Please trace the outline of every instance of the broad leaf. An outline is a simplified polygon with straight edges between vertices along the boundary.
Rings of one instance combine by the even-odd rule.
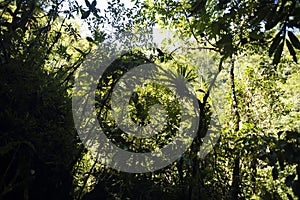
[[[94,0],[91,5],[92,8],[95,8],[97,4],[97,2],[98,1]]]
[[[297,58],[296,53],[292,45],[289,40],[286,40],[288,49],[289,49],[290,54],[293,58],[294,62],[298,63],[297,62]]]
[[[280,59],[282,54],[284,43],[284,39],[280,44],[276,50],[273,60],[273,64],[276,65],[280,62]]]
[[[280,22],[281,18],[282,17],[280,17],[275,14],[276,13],[270,12],[267,17],[267,23],[265,24],[265,28],[266,30],[270,30],[272,29]]]
[[[288,35],[291,42],[294,47],[300,50],[300,44],[299,39],[295,36],[293,32],[289,31],[288,30]]]
[[[285,180],[285,182],[286,186],[291,187],[296,176],[295,174],[291,175],[288,175]]]
[[[282,38],[279,36],[281,36],[281,32],[282,31],[278,32],[273,40],[273,41],[270,47],[269,52],[269,56],[271,57],[275,51],[279,44]]]
[[[278,178],[279,173],[277,167],[277,165],[275,165],[272,170],[272,174],[273,180],[277,180]]]
[[[90,8],[91,5],[88,0],[85,0],[86,6]]]
[[[73,48],[77,51],[82,55],[86,55],[86,53],[85,53],[80,49],[75,47]]]
[[[85,19],[88,18],[89,14],[90,16],[90,11],[86,11],[82,13],[81,19]]]
[[[90,37],[86,37],[86,39],[90,42],[94,42],[94,40]]]
[[[295,196],[300,197],[300,189],[299,191],[300,186],[300,182],[298,179],[296,182],[295,180],[292,186],[292,189],[295,195]]]

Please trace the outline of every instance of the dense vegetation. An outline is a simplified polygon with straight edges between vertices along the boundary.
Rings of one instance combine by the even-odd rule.
[[[228,0],[162,0],[132,1],[132,7],[128,7],[118,0],[109,1],[105,10],[97,0],[81,2],[69,0],[8,0],[0,2],[0,118],[1,122],[0,137],[0,199],[183,199],[296,199],[300,197],[300,76],[298,63],[300,44],[298,37],[300,25],[300,0],[289,0],[234,1]],[[148,84],[134,91],[130,99],[130,118],[142,127],[154,119],[148,114],[152,105],[160,103],[168,113],[167,123],[158,136],[148,139],[132,138],[119,129],[111,114],[111,92],[118,80],[131,69],[141,64],[154,63],[173,72],[172,80],[183,76],[195,90],[199,105],[200,122],[197,134],[190,148],[175,162],[160,170],[146,173],[128,173],[117,171],[99,163],[83,145],[77,134],[72,117],[72,91],[75,75],[88,56],[92,54],[96,46],[127,30],[132,31],[147,29],[153,26],[174,30],[174,38],[158,48],[150,49],[132,49],[111,64],[99,81],[96,94],[96,106],[98,119],[107,137],[120,147],[134,152],[149,151],[162,146],[171,141],[179,122],[181,111],[169,88],[155,84]],[[212,151],[204,157],[199,152],[207,131],[215,128],[220,136]],[[187,49],[168,50],[167,43],[175,43],[177,37],[186,42]],[[90,33],[87,37],[80,31],[79,18],[88,28]],[[209,125],[213,119],[219,126],[213,127]]]

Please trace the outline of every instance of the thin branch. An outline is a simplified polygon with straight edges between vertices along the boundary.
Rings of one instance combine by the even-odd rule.
[[[234,61],[233,57],[231,57],[231,61],[230,76],[231,83],[232,97],[233,106],[235,121],[235,129],[234,129],[236,132],[239,131],[240,116],[239,113],[238,106],[238,102],[236,92],[235,82],[234,78],[235,80],[234,67]]]
[[[200,42],[196,36],[192,27],[188,16],[185,10],[184,9],[184,14],[188,23],[190,30],[194,38],[197,42],[199,45],[200,43]]]
[[[213,79],[213,80],[209,86],[208,90],[203,98],[203,100],[202,105],[203,103],[204,107],[210,94],[210,92],[212,89],[212,88],[214,85],[218,76],[223,68],[223,63],[225,59],[225,57],[222,57],[220,60],[218,68],[218,72],[215,75]]]
[[[218,52],[220,51],[216,48],[212,47],[189,47],[191,48],[186,48],[184,49],[191,50],[208,50]],[[168,55],[173,58],[172,55],[174,53],[178,50],[182,48],[184,48],[180,46],[176,48]]]
[[[67,77],[61,82],[61,86],[62,85],[69,82],[70,80],[77,70],[81,65],[86,57],[91,51],[91,49],[89,49],[88,52],[87,51],[85,55],[81,55],[75,63],[70,67],[69,68],[66,72],[64,72],[63,76],[67,74],[68,73]],[[71,72],[68,71],[71,70]]]
[[[97,159],[96,159],[93,164],[89,172],[88,173],[86,178],[85,179],[80,191],[78,195],[77,200],[79,200],[83,197],[81,197],[82,195],[88,180],[92,174],[92,172],[94,169],[98,161]]]
[[[238,102],[236,92],[235,81],[234,66],[235,68],[233,54],[231,57],[230,80],[231,80],[232,99],[234,112],[235,122],[234,132],[238,132],[240,128],[239,126],[240,122],[240,117],[238,109]],[[237,155],[234,161],[234,166],[232,179],[231,192],[231,199],[236,200],[238,200],[238,195],[240,191],[239,186],[241,181],[240,174],[240,157],[241,156]]]

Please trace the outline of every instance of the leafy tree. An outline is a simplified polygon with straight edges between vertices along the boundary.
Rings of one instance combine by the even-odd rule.
[[[18,0],[0,2],[0,86],[1,90],[0,109],[1,129],[0,156],[0,199],[222,199],[291,199],[299,197],[299,131],[299,66],[297,62],[300,46],[298,37],[300,1],[295,0],[259,1],[231,1],[191,0],[177,1],[167,0],[136,2],[133,8],[128,8],[118,0],[111,0],[103,11],[99,9],[99,2],[86,0],[82,6],[77,1],[55,1]],[[171,140],[179,122],[181,111],[171,91],[162,85],[147,84],[133,92],[130,99],[130,117],[137,124],[144,126],[151,120],[149,114],[152,105],[159,103],[168,111],[167,123],[161,133],[152,138],[142,139],[129,136],[119,129],[111,113],[111,99],[112,89],[124,74],[138,65],[148,63],[157,63],[164,70],[169,69],[174,76],[170,77],[175,82],[179,74],[189,81],[196,93],[201,118],[197,135],[190,148],[176,161],[163,169],[143,174],[130,174],[116,171],[98,163],[85,149],[76,134],[72,118],[70,96],[75,74],[94,46],[127,30],[149,28],[155,24],[165,28],[173,29],[181,39],[186,41],[184,48],[169,52],[164,47],[148,50],[134,49],[113,62],[98,83],[96,104],[98,119],[107,136],[119,147],[135,152],[152,150],[160,147]],[[199,151],[213,115],[217,111],[223,125],[220,139],[213,151],[204,158],[200,158]],[[90,37],[82,38],[74,21],[76,14],[87,23],[91,32]],[[222,87],[211,90],[213,86],[221,83]],[[223,102],[216,110],[214,102]],[[221,98],[225,92],[227,101]]]
[[[293,30],[299,29],[299,1],[292,0],[274,1],[226,1],[209,1],[205,0],[179,1],[166,1],[146,1],[145,6],[145,13],[152,17],[155,22],[174,27],[179,30],[186,36],[193,36],[197,43],[204,45],[208,44],[227,58],[248,48],[254,49],[262,45],[269,46],[269,56],[274,55],[273,60],[273,64],[278,64],[281,56],[284,44],[286,44],[295,62],[296,60],[296,49],[299,49],[299,41],[295,35]],[[273,33],[276,33],[274,38],[272,40]]]
[[[66,20],[70,16],[67,12],[64,17],[59,15],[59,9],[62,2],[54,1],[47,2],[30,0],[22,1],[0,1],[0,38],[1,102],[0,116],[1,120],[1,141],[0,145],[1,167],[0,199],[71,199],[72,190],[72,176],[71,171],[78,153],[78,140],[73,127],[70,99],[67,90],[69,81],[64,81],[69,70],[74,70],[82,58],[77,54],[71,55],[69,51],[71,47],[65,45],[61,38],[67,34],[70,41],[75,40],[79,37],[73,26],[67,26]],[[70,68],[65,68],[66,64],[70,64]],[[83,55],[84,49],[78,51]]]

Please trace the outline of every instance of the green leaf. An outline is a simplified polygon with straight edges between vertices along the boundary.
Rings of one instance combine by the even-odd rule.
[[[300,186],[300,182],[298,179],[296,182],[295,180],[292,186],[292,189],[295,196],[300,197],[300,189],[299,191]]]
[[[94,42],[94,40],[90,37],[86,37],[86,39],[90,42]]]
[[[300,138],[300,133],[299,133],[295,131],[286,131],[286,140],[295,139],[296,139]]]
[[[90,11],[86,11],[82,13],[81,19],[85,19],[90,15]]]
[[[97,2],[98,1],[94,0],[93,1],[91,5],[92,9],[93,7],[94,9],[97,4]]]
[[[205,94],[206,92],[204,90],[200,89],[196,90],[198,91]]]
[[[91,5],[88,0],[85,0],[86,6],[90,8]]]
[[[291,187],[294,180],[296,176],[295,174],[291,175],[288,175],[285,180],[285,183],[287,187]]]
[[[102,17],[96,12],[98,11],[93,11],[94,16],[98,18],[98,19]]]
[[[139,96],[137,92],[133,92],[132,97],[132,99],[135,105],[136,104],[138,103]]]
[[[219,47],[223,48],[223,51],[225,52],[223,52],[225,56],[230,56],[233,52],[234,51],[232,43],[232,36],[227,34],[228,35],[223,35],[223,37],[216,43]]]
[[[285,167],[284,162],[284,156],[281,152],[277,152],[277,156],[279,164],[281,170],[284,170]]]
[[[204,0],[198,0],[200,1],[195,1],[195,2],[192,6],[191,13],[194,14],[199,13],[204,7],[205,9],[206,1]]]
[[[270,165],[275,165],[275,164],[277,161],[277,154],[274,152],[270,152],[269,156],[268,154],[268,160],[269,158]]]
[[[268,21],[267,22],[265,26],[266,31],[267,30],[271,30],[273,28],[279,23],[280,19],[278,18],[276,19],[272,19]]]
[[[269,56],[271,57],[278,46],[282,38],[280,37],[281,35],[281,31],[279,31],[274,38],[272,43],[269,49]]]
[[[254,18],[252,20],[252,24],[256,25],[260,23],[260,22],[266,18],[270,11],[269,7],[265,6],[261,6],[263,7],[258,8]]]
[[[277,167],[277,165],[275,165],[272,170],[272,174],[273,180],[277,180],[278,178],[279,173]]]
[[[290,54],[293,58],[293,61],[297,63],[297,58],[296,53],[292,45],[289,40],[286,40],[288,49],[290,53]]]
[[[288,30],[288,35],[291,42],[294,47],[300,50],[300,44],[299,39],[295,36],[293,32],[289,31]]]
[[[284,43],[284,39],[280,44],[276,50],[273,60],[273,64],[276,65],[280,62],[281,57],[283,49]]]
[[[279,24],[280,24],[280,21],[283,20],[283,15],[281,15],[274,10],[273,8],[269,7],[270,11],[266,11],[268,12],[268,14],[265,19],[266,23],[265,24],[265,28],[266,30],[270,30],[272,29]]]
[[[86,55],[81,49],[75,47],[73,48],[81,54],[84,55]]]

